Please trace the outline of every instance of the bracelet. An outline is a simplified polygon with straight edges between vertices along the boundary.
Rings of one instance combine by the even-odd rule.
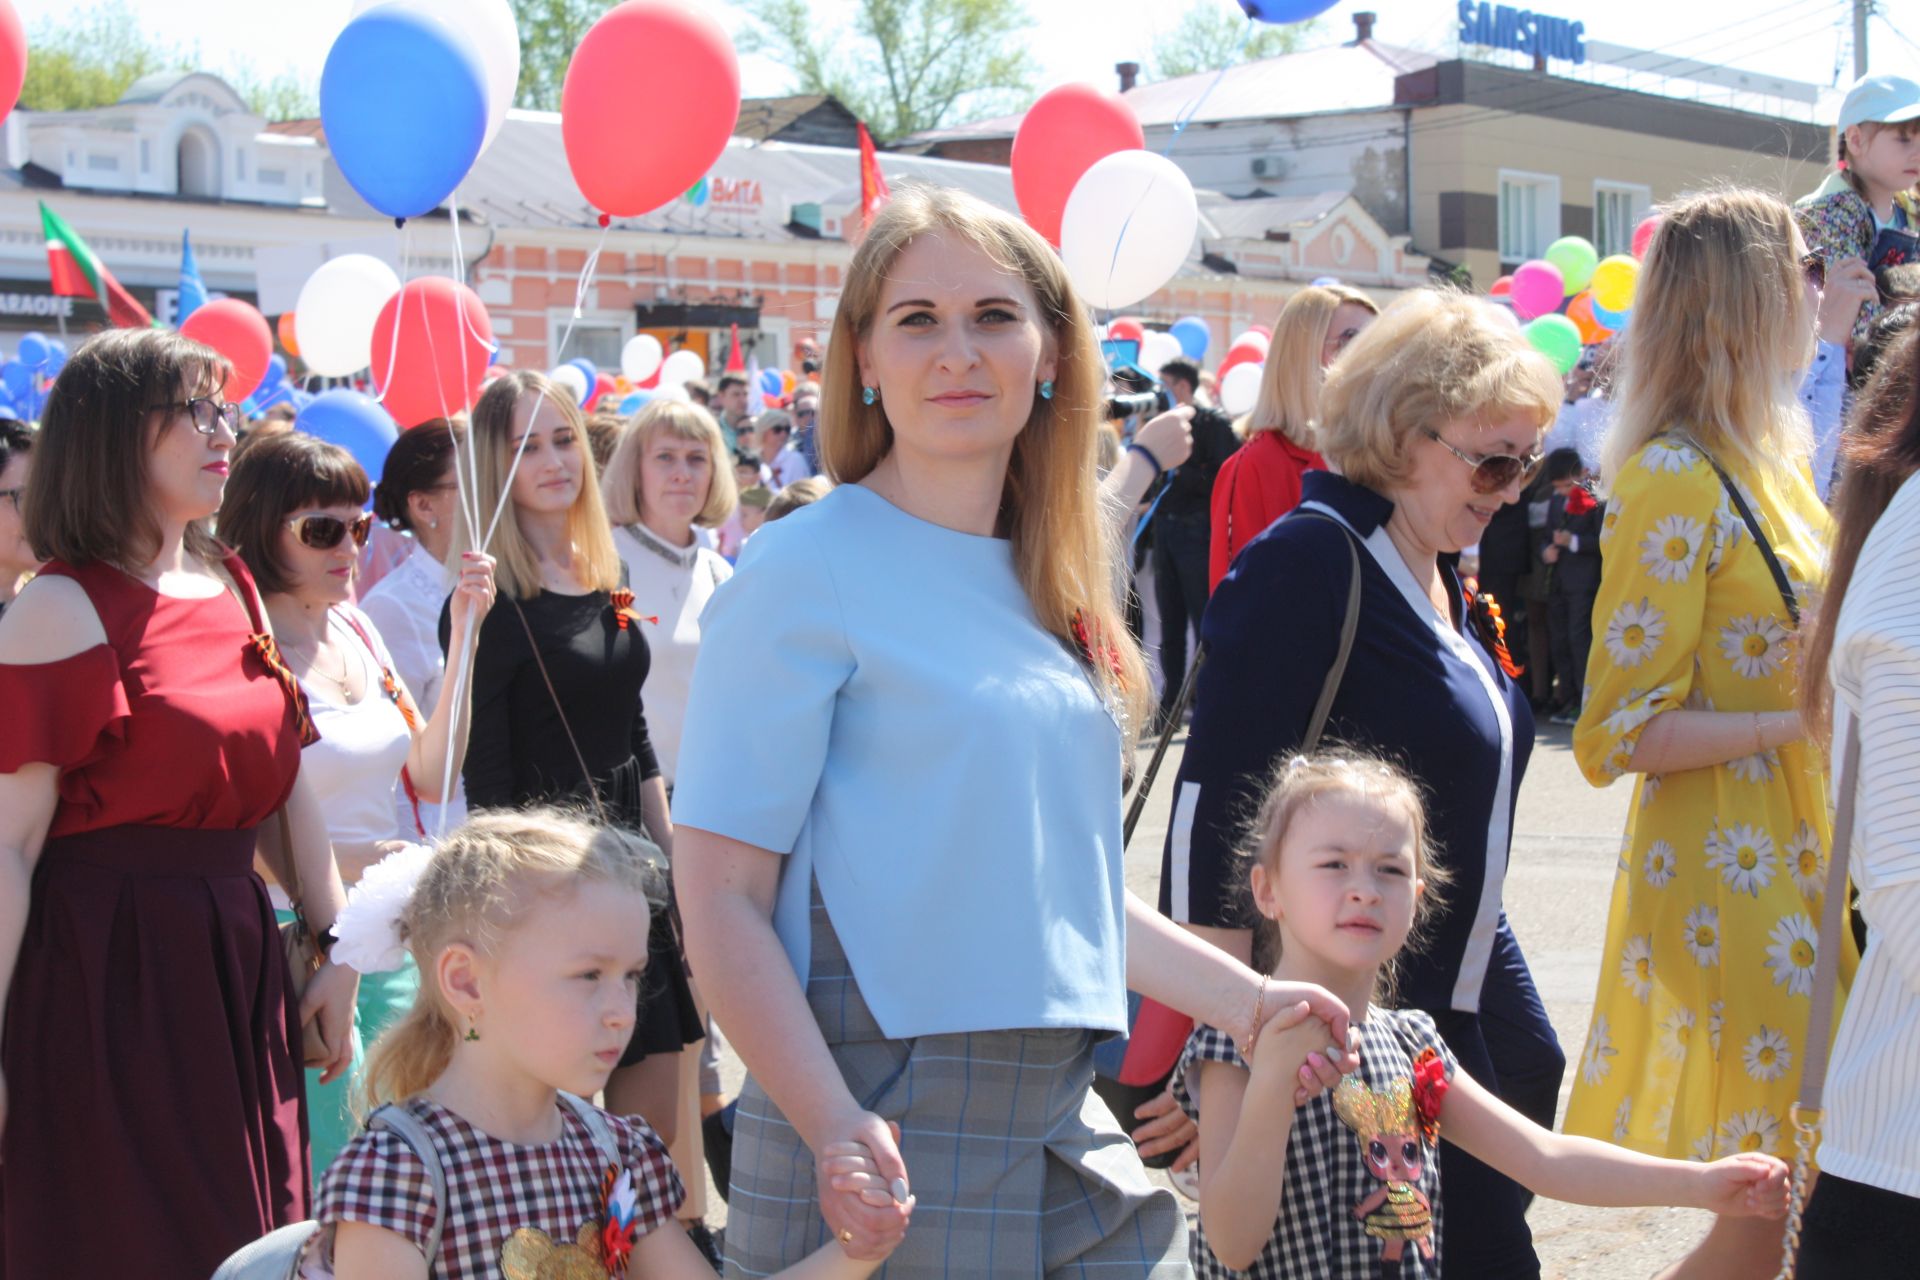
[[[1127,445],[1127,452],[1136,452],[1143,456],[1154,469],[1156,479],[1163,475],[1165,469],[1152,451],[1142,444],[1133,441]]]
[[[1269,981],[1268,976],[1263,974],[1256,996],[1246,1056],[1250,1061],[1261,1032],[1264,1001]]]

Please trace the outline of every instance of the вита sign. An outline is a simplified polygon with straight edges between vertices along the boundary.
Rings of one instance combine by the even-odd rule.
[[[1526,55],[1560,59],[1579,65],[1586,61],[1584,23],[1551,16],[1509,6],[1461,0],[1458,6],[1461,40],[1465,43],[1502,49]]]

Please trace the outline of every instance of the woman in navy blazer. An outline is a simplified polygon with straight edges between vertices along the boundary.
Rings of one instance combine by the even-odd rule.
[[[1361,566],[1361,606],[1355,644],[1321,742],[1379,753],[1405,766],[1427,792],[1430,827],[1454,879],[1421,951],[1400,964],[1395,1002],[1429,1012],[1467,1072],[1531,1118],[1551,1128],[1564,1059],[1501,906],[1514,806],[1533,738],[1533,720],[1484,599],[1476,606],[1451,568],[1452,554],[1475,542],[1500,506],[1515,501],[1538,461],[1539,440],[1561,402],[1560,380],[1517,334],[1468,296],[1420,290],[1397,301],[1328,371],[1316,441],[1333,470],[1306,475],[1302,506],[1246,547],[1211,599],[1202,630],[1205,656],[1163,860],[1160,909],[1202,936],[1247,960],[1246,867],[1239,855],[1249,821],[1276,764],[1298,749],[1339,647],[1356,552]],[[1449,1146],[1444,1247],[1449,1270],[1478,1277],[1531,1277],[1540,1274],[1523,1214],[1529,1197],[1519,1186]]]

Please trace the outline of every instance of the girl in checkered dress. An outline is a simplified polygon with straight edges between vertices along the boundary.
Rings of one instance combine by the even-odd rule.
[[[303,1269],[306,1280],[534,1280],[538,1277],[712,1277],[712,1270],[673,1217],[685,1191],[664,1145],[643,1118],[602,1115],[598,1127],[559,1094],[588,1098],[601,1090],[630,1039],[647,951],[650,903],[662,896],[657,874],[634,836],[546,809],[479,813],[434,852],[402,853],[370,870],[340,921],[340,943],[365,971],[394,966],[409,949],[423,977],[414,1008],[372,1049],[366,1069],[366,1103],[400,1105],[430,1134],[446,1179],[445,1203],[438,1203],[429,1173],[409,1143],[389,1129],[373,1128],[353,1139],[325,1173]],[[863,1148],[837,1154],[826,1171],[841,1189],[892,1199]],[[853,1262],[832,1244],[783,1275],[858,1280],[878,1264]]]
[[[1175,1074],[1174,1093],[1200,1129],[1200,1224],[1191,1249],[1199,1276],[1337,1280],[1441,1276],[1444,1243],[1439,1136],[1444,1121],[1450,1141],[1541,1195],[1597,1205],[1683,1204],[1730,1215],[1780,1215],[1785,1205],[1786,1167],[1776,1158],[1751,1152],[1704,1164],[1658,1159],[1599,1142],[1545,1131],[1505,1105],[1461,1071],[1427,1013],[1378,1007],[1377,991],[1444,879],[1431,856],[1419,794],[1405,774],[1377,760],[1321,756],[1289,760],[1273,782],[1256,821],[1249,879],[1254,906],[1270,925],[1256,943],[1256,957],[1277,979],[1321,984],[1348,1003],[1359,1068],[1343,1078],[1329,1065],[1329,1029],[1299,1004],[1267,1022],[1248,1062],[1218,1030],[1198,1027]]]

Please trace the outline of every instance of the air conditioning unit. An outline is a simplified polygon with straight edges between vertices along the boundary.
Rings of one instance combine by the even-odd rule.
[[[1265,157],[1254,157],[1251,161],[1251,172],[1256,177],[1264,177],[1268,175],[1270,168],[1270,161]]]

